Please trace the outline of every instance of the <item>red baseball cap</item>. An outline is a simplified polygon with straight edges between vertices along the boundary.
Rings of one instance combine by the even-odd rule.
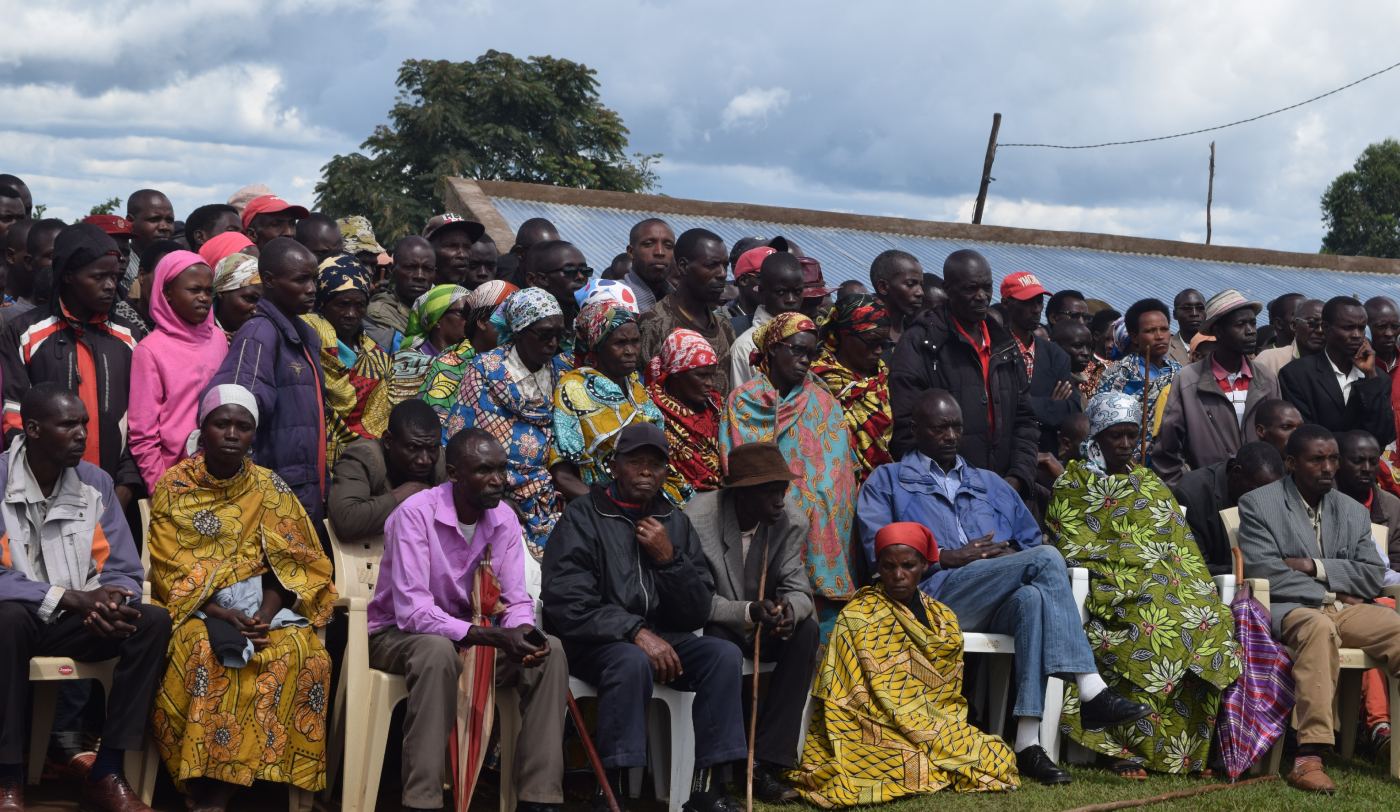
[[[744,277],[758,272],[764,259],[773,254],[778,253],[778,249],[765,245],[749,249],[740,256],[734,267],[733,274],[736,281]]]
[[[125,236],[129,237],[133,235],[132,222],[124,217],[110,214],[98,214],[84,217],[82,222],[92,224],[100,228],[109,236]]]
[[[275,195],[269,194],[257,197],[247,203],[242,213],[242,224],[244,228],[248,228],[255,217],[262,214],[273,214],[286,213],[297,219],[307,218],[309,211],[304,207],[290,204]]]
[[[1001,284],[1000,293],[1003,298],[1009,298],[1022,301],[1049,294],[1038,279],[1033,273],[1023,271],[1011,274],[1004,278]]]

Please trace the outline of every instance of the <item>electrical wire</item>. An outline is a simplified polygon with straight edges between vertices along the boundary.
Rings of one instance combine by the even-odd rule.
[[[1068,145],[1041,143],[1000,143],[996,145],[998,149],[1014,147],[1077,150],[1146,143],[1170,140],[1224,129],[1249,123],[1295,109],[1336,94],[1400,67],[1400,61],[1342,86],[1294,104],[1251,117],[1220,125],[1157,137],[1080,145]]]

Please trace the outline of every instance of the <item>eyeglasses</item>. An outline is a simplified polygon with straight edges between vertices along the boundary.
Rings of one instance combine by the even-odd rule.
[[[460,307],[455,307],[447,310],[439,317],[439,321],[440,321],[449,317],[460,318],[466,318],[466,312],[464,308]]]
[[[852,335],[872,350],[876,350],[882,353],[891,349],[895,346],[896,342],[887,337],[871,336],[861,333],[860,332]]]
[[[594,269],[588,266],[584,265],[582,266],[566,266],[548,271],[547,270],[546,275],[550,275],[559,274],[587,280],[593,275]]]
[[[519,331],[519,334],[529,334],[543,343],[555,342],[561,340],[564,334],[564,329],[546,330],[540,330],[530,326]]]
[[[800,347],[784,342],[776,342],[774,348],[782,348],[796,359],[806,358],[808,360],[814,360],[819,356],[820,352],[819,347],[805,348]]]

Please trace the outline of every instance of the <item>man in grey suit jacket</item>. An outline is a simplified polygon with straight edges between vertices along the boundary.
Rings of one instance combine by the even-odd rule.
[[[804,706],[812,679],[819,642],[818,626],[814,619],[810,581],[802,559],[809,527],[806,515],[785,498],[793,475],[777,446],[771,443],[749,443],[733,448],[728,457],[728,472],[721,490],[697,494],[685,510],[698,536],[716,585],[706,634],[730,639],[752,657],[755,634],[762,633],[761,660],[776,663],[766,696],[760,707],[755,742],[755,797],[770,803],[794,800],[797,794],[778,777],[794,765]],[[758,594],[762,569],[768,572],[763,594]]]
[[[1382,662],[1392,677],[1400,676],[1400,614],[1372,602],[1380,593],[1386,567],[1373,542],[1367,509],[1334,488],[1340,461],[1338,445],[1331,431],[1311,423],[1298,428],[1288,440],[1284,459],[1290,476],[1243,496],[1239,503],[1240,520],[1239,543],[1245,562],[1245,576],[1269,580],[1274,635],[1293,650],[1299,750],[1288,779],[1291,785],[1308,791],[1331,792],[1336,788],[1323,770],[1321,755],[1334,744],[1333,702],[1339,674],[1339,647],[1359,648]]]

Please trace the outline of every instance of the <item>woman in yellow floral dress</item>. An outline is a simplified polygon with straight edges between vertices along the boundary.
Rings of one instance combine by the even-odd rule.
[[[335,597],[330,563],[302,506],[276,473],[255,465],[246,455],[256,433],[257,409],[253,395],[238,385],[211,388],[200,404],[198,442],[202,450],[168,470],[159,481],[153,498],[150,539],[153,596],[169,610],[174,626],[168,667],[155,702],[152,724],[157,747],[177,787],[188,793],[191,810],[224,810],[236,789],[257,780],[287,783],[311,792],[325,787],[326,714],[331,662],[314,629],[328,622]]]

